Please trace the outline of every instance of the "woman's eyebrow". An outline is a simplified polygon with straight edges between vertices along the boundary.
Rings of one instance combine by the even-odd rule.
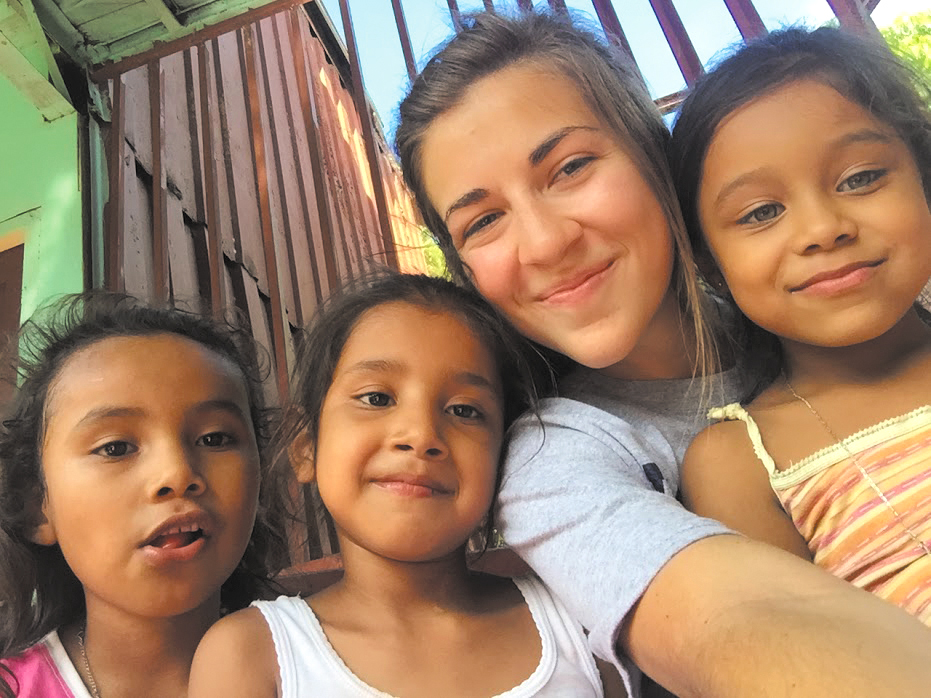
[[[444,223],[448,223],[450,216],[458,210],[480,201],[488,195],[487,189],[477,188],[467,192],[456,200],[447,210],[444,216]]]
[[[571,133],[579,130],[594,131],[598,130],[589,126],[568,126],[554,132],[536,147],[530,154],[528,160],[533,167],[541,163],[546,157],[565,137]]]

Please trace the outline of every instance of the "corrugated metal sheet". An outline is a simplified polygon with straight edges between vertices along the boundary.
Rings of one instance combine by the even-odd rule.
[[[376,211],[360,116],[340,74],[315,35],[302,8],[274,15],[128,72],[109,82],[113,122],[101,124],[109,140],[110,192],[107,215],[106,248],[110,254],[105,283],[146,298],[166,297],[204,310],[233,304],[248,317],[257,340],[268,350],[272,373],[267,396],[277,402],[287,389],[288,365],[293,362],[295,330],[307,322],[317,305],[344,280],[375,266],[390,264],[407,271],[426,271],[419,222],[392,155],[380,137],[376,144],[396,250],[385,250]],[[310,532],[310,546],[296,550],[295,561],[332,552],[330,533],[322,524]]]

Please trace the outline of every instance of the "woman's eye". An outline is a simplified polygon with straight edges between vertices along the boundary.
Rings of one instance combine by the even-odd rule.
[[[886,174],[886,170],[865,170],[852,175],[844,180],[837,188],[838,192],[852,191],[866,187],[878,180]]]
[[[497,212],[484,215],[471,224],[464,232],[462,237],[463,243],[473,235],[479,232],[493,223],[499,218],[501,214]]]
[[[593,156],[588,156],[584,157],[581,157],[571,160],[562,167],[559,171],[559,175],[571,176],[581,170],[595,159]]]
[[[480,410],[479,410],[473,406],[466,404],[458,404],[450,406],[449,411],[456,417],[467,419],[476,419],[483,416]]]
[[[369,392],[358,397],[363,403],[373,407],[388,407],[391,403],[391,399],[389,395],[381,392]]]
[[[784,205],[773,203],[768,203],[754,209],[749,213],[737,220],[740,225],[750,224],[755,224],[764,223],[773,220],[784,211]]]
[[[134,451],[135,447],[127,441],[111,441],[95,449],[94,453],[109,458],[122,458]]]
[[[229,434],[221,432],[213,432],[201,436],[197,441],[198,445],[204,446],[208,448],[217,448],[228,447],[234,442],[234,438]]]

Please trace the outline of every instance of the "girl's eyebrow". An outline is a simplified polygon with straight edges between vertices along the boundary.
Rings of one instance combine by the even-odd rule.
[[[540,164],[559,143],[572,132],[583,130],[593,132],[599,130],[590,126],[577,125],[564,127],[551,134],[532,150],[528,158],[530,165],[534,167]],[[454,201],[446,211],[443,220],[447,223],[452,214],[460,209],[480,201],[488,195],[488,190],[481,188],[476,188],[467,192]]]
[[[406,368],[402,362],[385,359],[370,359],[361,361],[346,368],[345,373],[388,372],[401,372]],[[457,382],[491,390],[495,390],[495,384],[485,376],[471,371],[458,371],[451,374],[452,379]]]
[[[146,412],[142,407],[102,406],[91,410],[80,419],[75,426],[80,427],[98,421],[115,418],[136,417],[144,417]],[[242,419],[246,418],[242,409],[235,401],[221,398],[204,401],[196,404],[189,411],[198,413],[216,410],[228,412]]]

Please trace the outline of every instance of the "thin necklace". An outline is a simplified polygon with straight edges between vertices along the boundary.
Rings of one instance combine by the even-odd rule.
[[[85,643],[86,627],[86,619],[82,627],[78,632],[77,638],[85,670],[93,698],[101,698],[93,673],[91,669],[86,651]]]
[[[911,529],[869,473],[862,467],[859,456],[853,454],[844,440],[840,439],[810,402],[799,394],[792,385],[787,376],[783,373],[783,380],[792,396],[806,406],[827,432],[846,452],[861,475],[885,505],[892,513],[896,520],[909,536],[925,554],[931,557],[931,548],[918,536]]]

